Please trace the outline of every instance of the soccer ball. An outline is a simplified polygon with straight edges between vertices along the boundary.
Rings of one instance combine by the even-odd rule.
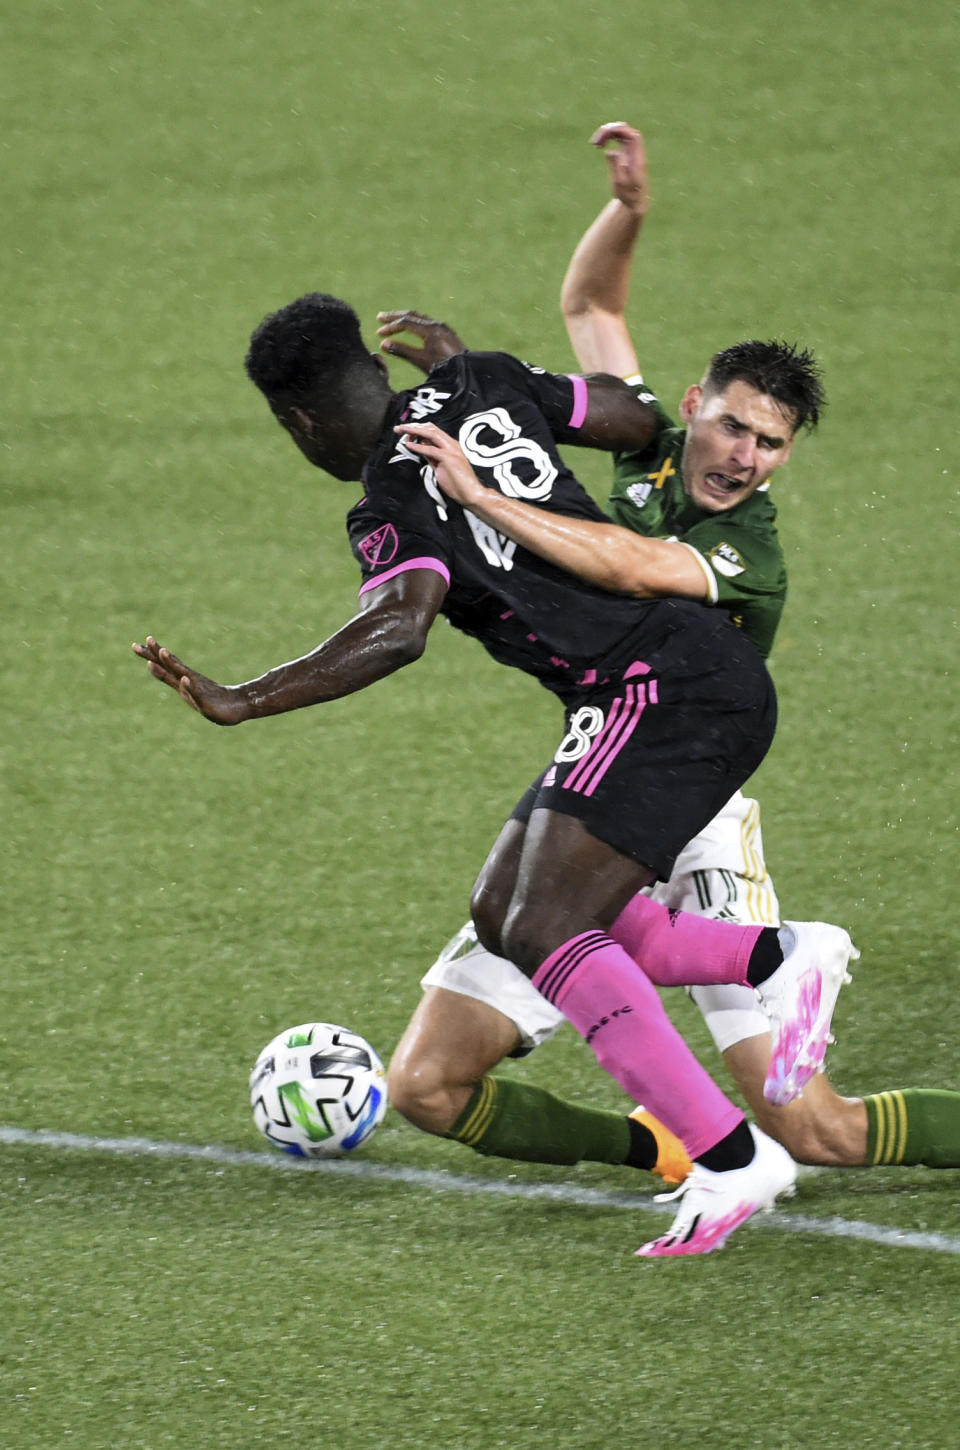
[[[316,1158],[348,1154],[371,1137],[386,1113],[388,1103],[385,1073],[379,1056],[361,1036],[329,1023],[309,1023],[288,1029],[273,1039],[260,1054],[250,1076],[250,1101],[256,1126],[277,1149],[296,1156]]]

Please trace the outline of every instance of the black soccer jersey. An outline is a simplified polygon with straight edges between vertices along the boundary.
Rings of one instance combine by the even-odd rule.
[[[582,662],[565,659],[540,639],[500,595],[473,585],[465,585],[437,560],[434,542],[402,524],[384,523],[365,498],[349,512],[347,522],[351,546],[364,574],[361,595],[397,573],[413,568],[434,568],[448,581],[448,588],[440,611],[455,628],[479,641],[497,663],[520,669],[534,677],[566,703],[574,697],[585,681],[586,668]]]
[[[559,456],[556,441],[575,441],[586,411],[586,385],[582,378],[545,373],[505,354],[469,353],[458,355],[432,371],[425,385],[398,395],[387,416],[384,433],[365,470],[366,500],[351,517],[351,540],[365,570],[365,589],[403,568],[428,567],[442,573],[451,588],[443,612],[462,630],[476,636],[500,662],[515,664],[563,694],[563,684],[589,674],[628,641],[641,648],[645,622],[659,638],[664,621],[656,619],[664,601],[640,601],[602,592],[514,544],[442,494],[431,467],[407,449],[393,427],[398,422],[428,418],[457,439],[483,484],[557,513],[599,520],[605,517]]]
[[[636,600],[601,592],[513,544],[441,494],[431,467],[405,447],[394,424],[428,417],[457,439],[484,485],[563,514],[599,520],[604,517],[557,454],[556,441],[574,440],[587,408],[585,380],[548,374],[501,354],[466,354],[435,369],[423,386],[398,396],[388,412],[384,433],[363,474],[368,496],[349,515],[350,541],[364,573],[361,595],[406,570],[434,570],[448,585],[441,611],[455,627],[479,640],[496,661],[523,669],[558,695],[566,706],[565,732],[549,770],[538,782],[534,805],[574,816],[597,838],[666,879],[683,844],[698,833],[760,763],[773,735],[776,711],[772,682],[757,650],[722,613],[685,599]]]

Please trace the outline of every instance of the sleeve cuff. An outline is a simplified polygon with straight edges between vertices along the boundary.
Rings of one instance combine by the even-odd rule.
[[[440,574],[448,588],[450,584],[450,574],[446,566],[439,559],[424,556],[412,559],[401,563],[383,573],[369,579],[360,588],[358,597],[363,595],[398,575],[412,570],[429,569]]]
[[[709,604],[714,605],[718,602],[719,592],[715,574],[707,560],[699,551],[690,544],[678,539],[679,544],[690,552],[699,564],[706,580],[708,592],[707,597]]]
[[[586,416],[588,403],[588,389],[585,379],[579,375],[568,375],[573,387],[573,404],[570,419],[568,425],[571,429],[579,429],[582,425]]]

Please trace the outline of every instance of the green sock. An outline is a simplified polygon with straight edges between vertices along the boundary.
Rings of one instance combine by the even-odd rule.
[[[872,1165],[888,1164],[921,1165],[937,1168],[960,1168],[960,1092],[926,1089],[889,1090],[863,1099],[868,1117],[867,1164]]]
[[[572,1165],[583,1160],[614,1164],[626,1164],[632,1143],[629,1121],[623,1114],[571,1104],[538,1087],[510,1079],[484,1076],[446,1137],[462,1142],[482,1154],[524,1161]]]

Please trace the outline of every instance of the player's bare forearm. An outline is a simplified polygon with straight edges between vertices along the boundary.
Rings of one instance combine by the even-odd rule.
[[[651,597],[655,592],[644,583],[644,564],[649,563],[650,541],[634,535],[617,525],[567,517],[501,494],[496,490],[478,485],[478,492],[470,495],[469,508],[478,518],[532,553],[609,592],[626,593],[639,597]],[[449,474],[437,470],[438,481],[449,493]]]
[[[367,607],[310,653],[272,668],[257,678],[227,687],[190,668],[151,637],[132,647],[156,679],[176,690],[185,702],[215,724],[233,725],[322,703],[361,691],[422,656],[428,633],[443,598],[444,586],[439,574],[418,571],[381,587],[367,598]]]
[[[395,428],[404,437],[405,447],[430,461],[441,489],[475,516],[532,553],[606,591],[647,598],[669,595],[703,599],[707,593],[706,579],[694,555],[683,546],[663,540],[645,538],[615,524],[569,517],[504,495],[481,483],[457,441],[433,423],[408,423]]]
[[[622,314],[628,298],[631,265],[636,242],[644,217],[624,208],[620,202],[615,200],[608,203],[583,235],[572,256],[561,287],[561,307],[565,317],[592,310],[601,310],[613,314]]]
[[[632,534],[616,525],[568,517],[505,496],[492,489],[484,489],[482,498],[472,506],[472,511],[483,521],[531,552],[606,591],[649,597],[653,592],[644,583],[643,566],[649,552],[649,541]]]
[[[328,702],[360,691],[411,663],[422,654],[425,640],[419,636],[398,632],[390,619],[378,613],[371,619],[362,613],[351,620],[332,636],[308,654],[270,669],[264,674],[237,687],[243,693],[248,705],[248,719],[261,718]]]
[[[561,309],[569,338],[580,367],[590,371],[605,371],[621,377],[629,376],[639,371],[639,363],[625,317],[634,245],[640,228],[640,220],[615,201],[609,204],[581,240],[572,257],[561,288]]]
[[[637,358],[625,319],[634,249],[647,211],[648,197],[645,148],[641,134],[624,123],[608,123],[591,136],[592,145],[611,148],[606,152],[614,197],[587,230],[574,251],[561,288],[561,307],[570,340],[581,367],[588,370],[603,370],[622,377],[638,371]]]
[[[134,652],[147,661],[151,675],[177,691],[183,701],[215,724],[232,725],[329,701],[362,689],[411,662],[413,654],[366,628],[357,629],[358,620],[353,620],[323,644],[305,656],[274,667],[257,678],[233,685],[223,685],[186,665],[149,635],[144,645],[134,644]]]
[[[493,489],[483,489],[470,505],[472,512],[480,519],[527,550],[603,590],[639,598],[652,598],[670,595],[696,599],[706,598],[707,588],[704,573],[691,552],[677,543],[643,537],[615,524],[567,517],[501,494]]]

